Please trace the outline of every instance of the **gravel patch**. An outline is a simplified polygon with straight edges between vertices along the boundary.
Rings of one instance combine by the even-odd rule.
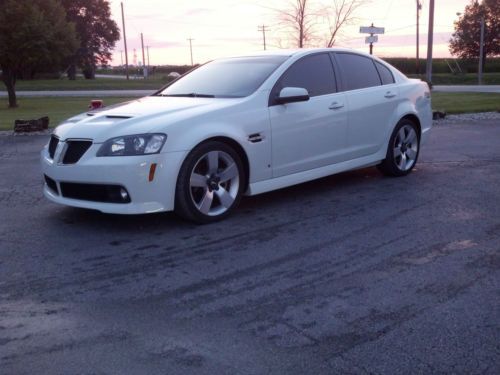
[[[500,121],[500,112],[483,112],[479,113],[455,114],[445,115],[447,116],[443,119],[434,120],[432,125],[448,124],[460,122],[472,122],[484,120],[496,120]]]
[[[3,136],[23,136],[42,135],[51,135],[54,129],[53,128],[49,128],[49,129],[41,131],[33,132],[21,132],[17,133],[12,130],[4,131],[0,131],[0,137]]]

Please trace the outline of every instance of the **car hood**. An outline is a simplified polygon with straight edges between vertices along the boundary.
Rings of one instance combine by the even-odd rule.
[[[72,139],[91,139],[96,143],[101,143],[112,137],[126,135],[162,131],[169,122],[176,121],[191,115],[207,112],[230,104],[231,99],[172,97],[149,96],[139,99],[80,114],[65,121],[58,126],[54,132],[61,140]],[[160,117],[162,121],[154,121]]]

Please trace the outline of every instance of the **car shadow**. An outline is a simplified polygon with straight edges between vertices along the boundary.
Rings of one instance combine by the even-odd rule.
[[[232,216],[221,222],[212,223],[208,226],[228,225],[244,220],[253,220],[264,215],[282,213],[291,207],[300,208],[302,204],[309,204],[314,203],[315,199],[325,199],[325,193],[330,196],[332,192],[345,194],[350,192],[354,188],[356,193],[363,191],[370,190],[373,184],[372,180],[385,178],[374,168],[367,168],[359,170],[350,171],[270,192],[254,196],[244,196]],[[184,220],[172,212],[134,215],[124,215],[108,214],[93,210],[62,206],[57,214],[57,218],[65,224],[81,226],[92,228],[108,228],[122,232],[135,231],[139,229],[156,230],[173,230],[197,227],[194,223]]]
[[[299,198],[305,201],[320,195],[334,191],[344,191],[354,186],[370,187],[367,180],[381,179],[385,178],[376,169],[371,167],[362,169],[340,173],[315,180],[306,182],[289,187],[250,197],[244,197],[240,205],[240,209],[245,209],[251,207],[258,209],[268,205],[286,205],[296,201]]]

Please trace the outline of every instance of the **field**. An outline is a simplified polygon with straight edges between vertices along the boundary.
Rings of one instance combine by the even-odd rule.
[[[63,120],[79,113],[86,111],[88,107],[91,98],[73,97],[48,97],[44,98],[18,98],[19,107],[14,109],[7,108],[7,98],[0,98],[0,130],[12,130],[16,119],[32,119],[39,118],[43,116],[49,116],[50,120],[49,127],[55,127]],[[108,105],[131,100],[131,98],[117,97],[106,97],[103,104]]]
[[[453,114],[479,112],[496,111],[500,111],[500,93],[449,93],[437,92],[432,94],[432,106],[434,110],[438,110]]]
[[[138,78],[129,80],[116,78],[99,78],[92,80],[86,80],[82,78],[71,81],[65,78],[61,79],[22,80],[17,81],[15,90],[23,91],[62,90],[60,91],[71,90],[144,90],[148,89],[155,90],[160,88],[168,82],[163,76],[155,76],[147,79]],[[6,89],[2,86],[0,86],[0,92]]]
[[[478,81],[477,74],[473,73],[469,73],[461,75],[457,75],[441,73],[437,73],[432,75],[432,85],[477,85]],[[500,73],[484,73],[482,83],[488,85],[500,85]],[[425,81],[425,75],[415,75],[409,74],[408,77],[413,78],[419,78]]]
[[[54,127],[64,119],[87,110],[89,104],[90,98],[86,97],[48,97],[44,98],[19,98],[19,107],[15,109],[7,109],[7,98],[0,98],[0,130],[12,130],[15,119],[32,119],[44,116],[49,116],[50,120],[50,126]],[[500,94],[484,93],[444,93],[438,92],[432,94],[432,105],[434,110],[444,111],[448,113],[462,113],[492,111],[500,111]],[[109,105],[125,101],[131,100],[131,97],[108,97],[104,98],[104,105]]]
[[[65,78],[61,79],[20,80],[16,83],[16,90],[21,91],[64,90],[145,90],[155,90],[160,88],[169,82],[164,75],[157,75],[145,79],[139,78],[130,80],[113,78],[99,78],[92,80],[86,80],[82,78],[72,81]],[[433,75],[432,81],[434,85],[477,85],[477,74],[471,73],[461,75],[457,75],[441,73],[437,73]],[[500,85],[500,73],[483,73],[483,84]],[[425,79],[425,75],[414,75],[410,74],[409,77]],[[0,85],[0,91],[5,91],[4,86]]]

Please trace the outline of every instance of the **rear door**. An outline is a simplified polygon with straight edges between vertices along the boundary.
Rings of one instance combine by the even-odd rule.
[[[345,93],[349,110],[348,115],[348,130],[347,141],[349,150],[348,158],[353,159],[373,154],[386,144],[386,136],[388,128],[392,126],[393,116],[398,104],[398,91],[392,75],[389,69],[369,57],[353,53],[335,52],[334,57],[340,74],[341,88]]]
[[[269,110],[272,133],[272,146],[273,176],[277,177],[316,168],[344,160],[347,136],[347,111],[344,93],[337,92],[337,85],[333,68],[333,62],[329,54],[325,52],[306,56],[294,63],[279,79],[271,92],[269,102]],[[307,101],[284,104],[279,104],[274,101],[283,87],[298,87],[307,89],[311,98]]]

